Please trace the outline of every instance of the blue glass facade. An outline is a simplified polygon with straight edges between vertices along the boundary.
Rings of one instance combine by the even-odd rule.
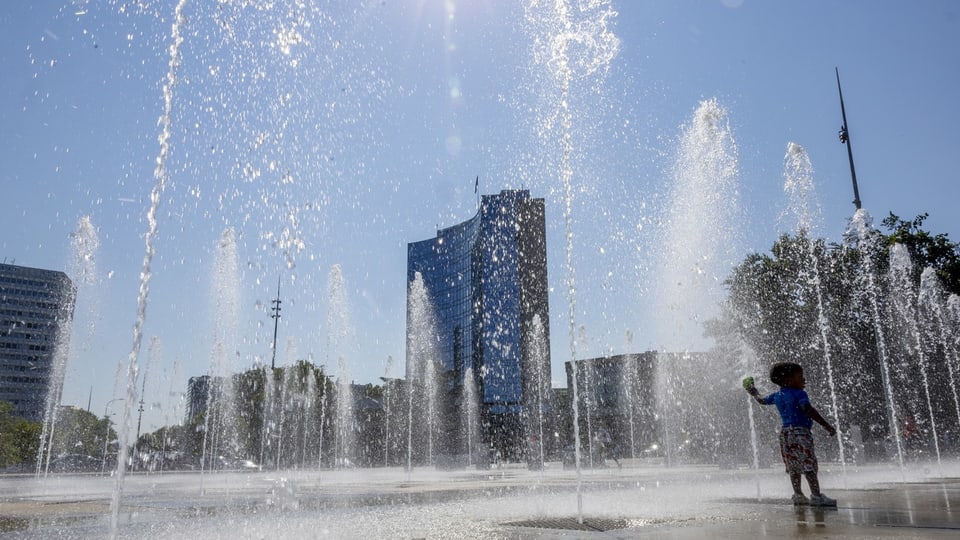
[[[408,244],[408,283],[413,282],[417,273],[421,275],[434,311],[438,336],[439,361],[446,373],[441,377],[453,399],[460,399],[467,369],[472,366],[486,442],[497,447],[521,447],[525,429],[524,411],[537,406],[530,402],[531,395],[546,395],[530,386],[532,380],[549,381],[549,352],[533,355],[531,331],[534,317],[539,317],[545,333],[542,339],[549,340],[544,210],[543,199],[531,199],[527,190],[504,190],[500,194],[483,196],[479,213],[469,220],[439,231],[436,238]],[[465,408],[462,403],[445,408],[456,416]],[[408,350],[407,371],[413,374],[410,355]],[[514,455],[523,450],[509,450]]]
[[[474,248],[478,234],[479,217],[475,217],[467,222],[439,231],[436,238],[419,242],[408,244],[408,283],[413,282],[416,274],[420,273],[428,292],[436,323],[436,329],[440,338],[438,356],[445,371],[455,373],[454,383],[460,385],[469,363],[473,360],[474,341],[473,306],[476,300],[474,284],[478,281],[475,277]],[[415,372],[408,364],[408,372]]]
[[[519,207],[526,200],[515,196],[515,192],[507,192],[495,200],[485,197],[481,210],[481,233],[478,245],[481,261],[481,302],[480,315],[482,323],[481,346],[485,368],[482,372],[481,398],[492,414],[519,413],[523,396],[521,360],[522,346],[520,296],[520,251],[517,238]]]

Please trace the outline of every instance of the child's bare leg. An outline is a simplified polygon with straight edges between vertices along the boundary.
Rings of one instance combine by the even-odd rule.
[[[816,472],[811,471],[803,473],[806,478],[811,491],[811,495],[820,495],[820,487],[818,479],[818,476]],[[799,476],[796,481],[799,485]]]
[[[802,476],[801,473],[791,473],[789,474],[794,493],[797,494],[802,494],[801,481]]]

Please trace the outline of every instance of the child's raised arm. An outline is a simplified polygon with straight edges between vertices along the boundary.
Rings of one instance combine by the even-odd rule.
[[[760,393],[756,388],[754,382],[754,378],[750,376],[743,378],[742,383],[743,387],[758,403],[763,404],[769,404],[764,401]]]

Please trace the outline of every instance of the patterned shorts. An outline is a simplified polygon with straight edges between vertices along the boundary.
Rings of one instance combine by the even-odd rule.
[[[805,427],[783,427],[780,433],[779,439],[782,458],[787,474],[798,473],[818,472],[818,463],[814,449],[814,443],[811,430]]]

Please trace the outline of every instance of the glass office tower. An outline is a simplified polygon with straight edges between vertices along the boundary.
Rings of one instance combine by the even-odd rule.
[[[66,354],[76,292],[71,280],[62,272],[4,264],[0,264],[0,400],[10,402],[13,406],[12,414],[33,421],[43,420],[48,392],[54,392],[54,407],[58,404],[63,382],[63,373],[55,373],[57,354]]]
[[[437,336],[436,349],[441,421],[438,454],[456,457],[492,450],[505,460],[532,460],[541,454],[531,450],[531,441],[539,443],[543,417],[550,391],[550,369],[549,342],[544,200],[531,198],[527,190],[504,190],[500,194],[482,196],[479,212],[472,219],[437,232],[436,238],[408,244],[408,284],[420,273],[433,311]],[[423,373],[419,367],[407,348],[407,373]],[[408,336],[412,332],[408,314]],[[476,427],[477,437],[471,436]]]

